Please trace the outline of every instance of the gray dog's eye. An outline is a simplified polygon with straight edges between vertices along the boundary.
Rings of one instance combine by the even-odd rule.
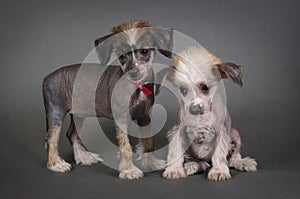
[[[207,94],[209,91],[209,87],[205,84],[200,84],[200,88],[203,93]]]
[[[180,89],[181,94],[184,96],[186,96],[188,91],[186,87],[180,86],[179,91]]]
[[[124,58],[125,60],[125,54],[121,54],[119,57],[119,59],[123,60]]]
[[[149,50],[147,49],[141,49],[140,52],[143,56],[144,55],[148,54]]]

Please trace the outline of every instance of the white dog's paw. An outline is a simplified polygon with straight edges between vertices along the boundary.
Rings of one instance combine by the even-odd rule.
[[[98,163],[103,161],[99,154],[93,153],[86,150],[82,145],[78,144],[73,146],[74,148],[74,158],[77,164],[88,165],[90,165]]]
[[[147,169],[154,170],[161,170],[165,168],[166,168],[166,161],[161,159],[156,158],[153,154],[143,154],[142,159],[142,166]]]
[[[186,175],[183,167],[175,168],[171,167],[167,167],[163,174],[163,177],[169,179],[178,179],[186,177]]]
[[[70,171],[72,166],[70,166],[72,165],[66,162],[62,159],[61,158],[55,162],[53,162],[55,163],[51,165],[47,165],[47,168],[52,171],[57,172],[66,172]]]
[[[227,180],[231,178],[231,176],[229,172],[230,171],[224,171],[215,169],[211,169],[208,174],[208,179],[212,181],[222,181]]]
[[[204,162],[188,162],[184,164],[184,170],[186,175],[192,175],[198,172],[204,171],[208,168],[209,168],[210,165],[206,162],[202,161]]]
[[[234,166],[235,168],[242,171],[251,172],[257,171],[257,163],[255,159],[248,157],[246,157],[236,162]]]
[[[143,177],[143,172],[139,169],[137,167],[133,166],[132,168],[127,169],[123,171],[120,171],[119,176],[119,178],[124,179],[130,179],[128,180],[138,179]]]

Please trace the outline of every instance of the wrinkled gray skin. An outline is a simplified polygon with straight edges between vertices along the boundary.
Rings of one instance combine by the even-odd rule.
[[[239,170],[248,171],[255,171],[257,164],[255,160],[247,157],[241,158],[240,152],[241,139],[238,131],[231,126],[231,119],[226,106],[225,106],[219,93],[217,83],[207,82],[208,83],[200,82],[195,85],[176,79],[171,75],[175,73],[173,71],[168,74],[168,79],[174,83],[178,88],[182,96],[182,101],[178,115],[176,125],[169,131],[168,135],[170,140],[168,158],[168,165],[163,175],[166,179],[178,179],[199,172],[207,170],[211,166],[208,176],[209,180],[217,181],[229,179],[230,175],[228,167],[233,167]],[[238,66],[231,63],[225,64],[219,64],[218,69],[223,73],[221,76],[226,78],[231,77],[237,84],[242,85],[241,76],[241,71]]]
[[[123,38],[124,35],[118,36],[110,35],[97,39],[95,43],[100,60],[100,64],[89,64],[91,63],[77,64],[63,67],[50,74],[44,79],[43,88],[44,103],[46,112],[47,131],[46,142],[48,154],[48,160],[47,167],[51,170],[57,172],[65,172],[71,170],[71,165],[63,160],[59,155],[58,150],[58,141],[62,124],[67,113],[71,115],[71,121],[67,136],[73,147],[75,162],[81,164],[88,165],[96,163],[102,160],[99,155],[87,151],[78,134],[85,117],[94,116],[115,119],[117,124],[122,125],[122,128],[116,126],[117,132],[123,132],[125,136],[121,136],[123,140],[119,141],[123,147],[128,147],[123,141],[127,141],[126,122],[129,120],[136,120],[140,126],[147,126],[150,122],[149,111],[154,101],[154,84],[146,82],[154,82],[154,74],[151,66],[156,48],[163,54],[170,57],[172,38],[172,31],[152,28],[150,31],[137,31],[135,43],[133,44]],[[132,164],[131,156],[125,156],[129,166],[120,171],[120,178],[133,179],[142,177],[142,172]],[[117,118],[113,118],[112,109],[112,94],[116,84],[121,78],[125,79],[119,87],[118,99],[115,100],[119,106],[120,112],[124,113]],[[118,54],[121,66],[108,66],[103,73],[103,66],[109,61],[112,50]],[[149,152],[153,151],[153,141],[145,138],[140,140],[141,152]],[[152,91],[152,94],[146,95],[130,81],[143,82],[148,89]],[[142,39],[144,34],[147,34],[147,42]],[[81,70],[81,66],[84,69],[80,76],[76,76]],[[126,51],[119,50],[126,45]],[[129,112],[124,111],[121,109],[129,109]],[[92,83],[97,81],[98,85]],[[160,169],[164,166],[159,165]]]

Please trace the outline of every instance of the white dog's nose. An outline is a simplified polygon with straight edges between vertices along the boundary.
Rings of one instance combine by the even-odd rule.
[[[197,104],[192,103],[189,108],[189,110],[190,114],[195,115],[199,115],[204,113],[202,108],[199,103]]]

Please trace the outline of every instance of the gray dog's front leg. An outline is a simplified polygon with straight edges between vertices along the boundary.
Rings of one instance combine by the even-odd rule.
[[[123,130],[127,129],[127,127],[125,128],[124,126],[120,128],[116,125],[117,133],[117,139],[120,152],[119,153],[119,158],[120,160],[118,169],[119,171],[119,177],[122,179],[130,179],[130,180],[134,179],[138,179],[143,177],[143,172],[134,165],[132,159],[132,148],[129,141],[128,135],[126,131]]]
[[[166,161],[164,160],[159,159],[154,156],[154,140],[152,131],[151,126],[151,120],[149,116],[147,117],[138,119],[138,123],[139,127],[140,135],[139,143],[137,147],[137,151],[141,154],[140,155],[142,161],[142,165],[145,169],[152,170],[160,170],[165,168],[166,166]]]

